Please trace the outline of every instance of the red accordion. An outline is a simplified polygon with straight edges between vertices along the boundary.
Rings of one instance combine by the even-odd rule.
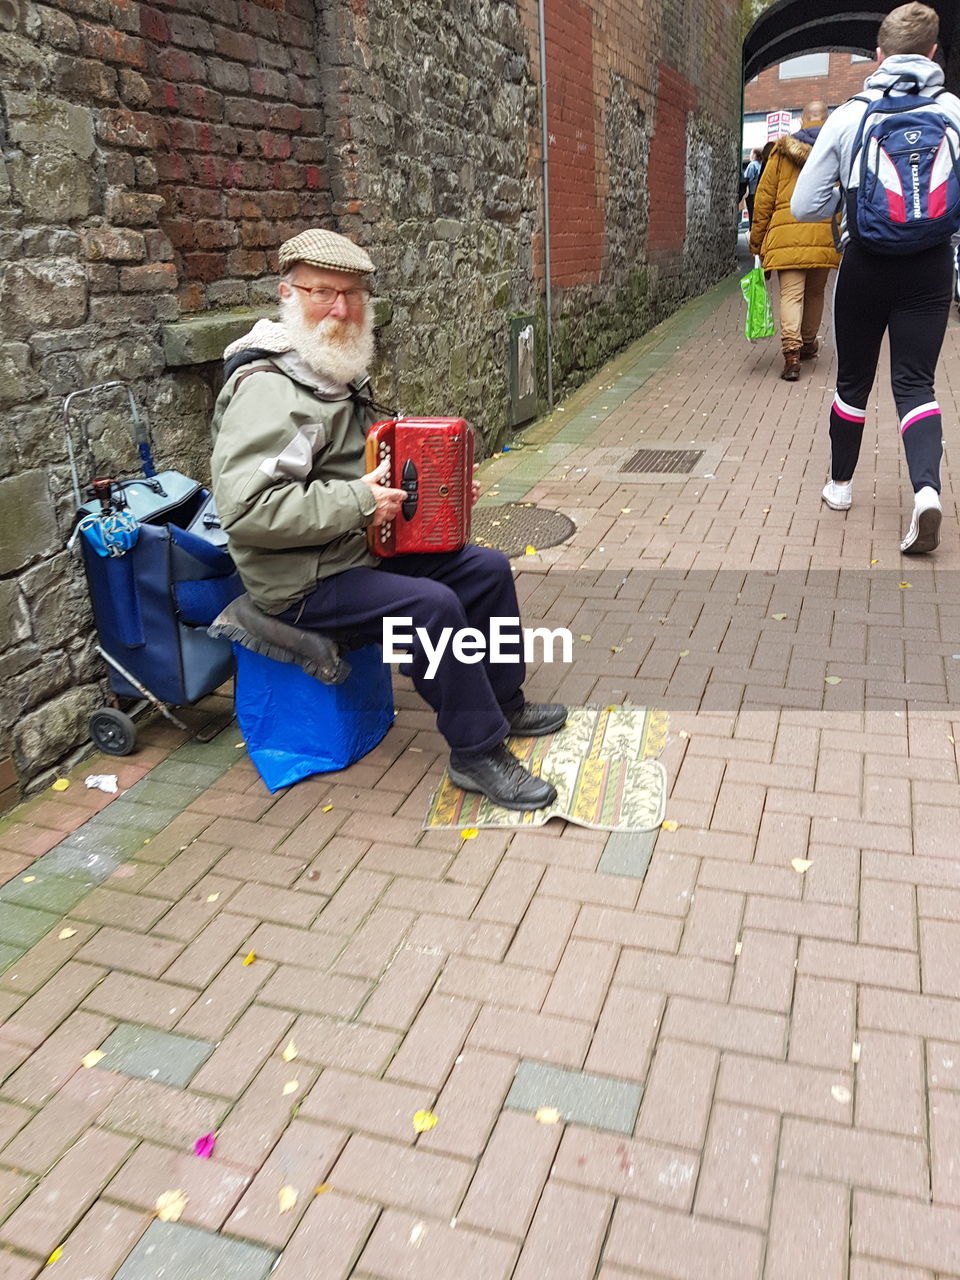
[[[446,552],[461,549],[469,539],[471,523],[471,498],[474,452],[474,432],[463,418],[404,418],[379,422],[371,427],[366,439],[366,469],[371,472],[385,461],[391,466],[383,485],[404,490],[407,495],[396,520],[367,530],[370,551],[382,557],[411,553]]]

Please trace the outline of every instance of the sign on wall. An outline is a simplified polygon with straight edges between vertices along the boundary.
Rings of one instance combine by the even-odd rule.
[[[792,124],[792,115],[790,111],[781,110],[766,114],[767,140],[771,141],[790,131]]]

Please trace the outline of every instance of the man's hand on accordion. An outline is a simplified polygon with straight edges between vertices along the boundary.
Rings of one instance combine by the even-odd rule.
[[[375,527],[394,520],[399,513],[402,503],[408,495],[402,490],[385,487],[379,482],[387,477],[390,462],[385,461],[373,471],[360,477],[370,488],[376,502],[376,507],[370,523]]]

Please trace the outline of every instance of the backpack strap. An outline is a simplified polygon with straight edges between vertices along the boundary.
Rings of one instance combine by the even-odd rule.
[[[234,386],[234,393],[246,379],[258,372],[271,372],[283,376],[287,376],[283,371],[270,364],[262,364],[258,365],[254,365],[246,370],[237,377]]]

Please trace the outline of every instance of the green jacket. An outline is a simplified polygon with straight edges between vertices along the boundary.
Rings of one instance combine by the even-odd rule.
[[[367,548],[365,530],[376,508],[371,488],[359,478],[366,472],[364,457],[366,433],[379,416],[364,394],[370,389],[366,378],[354,391],[327,388],[295,354],[262,357],[235,370],[218,396],[213,419],[212,481],[217,510],[243,584],[256,605],[269,614],[277,614],[309,593],[320,580],[350,568],[379,563]]]

